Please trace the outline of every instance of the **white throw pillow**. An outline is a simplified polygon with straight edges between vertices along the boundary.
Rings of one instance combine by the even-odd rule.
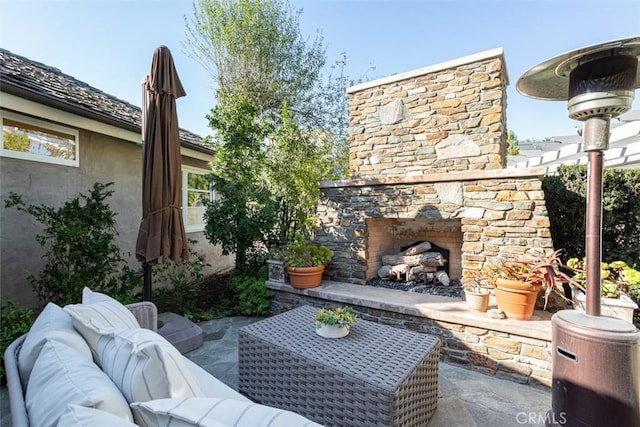
[[[63,311],[63,309],[54,303],[49,302],[39,315],[31,327],[20,349],[18,356],[18,366],[22,383],[23,389],[25,389],[35,362],[43,346],[47,340],[57,341],[75,349],[91,360],[92,356],[90,349],[88,345],[80,334],[74,328],[71,316]]]
[[[89,288],[85,286],[82,292],[82,304],[89,304],[107,301],[110,302],[115,302],[120,303],[118,301],[108,295],[99,292],[93,291]]]
[[[92,351],[94,358],[98,362],[96,358],[96,344],[101,334],[101,331],[112,328],[127,329],[138,329],[140,326],[134,315],[122,304],[118,301],[103,294],[90,291],[87,287],[83,292],[83,304],[66,305],[63,310],[71,315],[75,329],[82,335]]]
[[[133,421],[132,414],[124,397],[105,373],[83,355],[69,347],[55,341],[49,341],[43,346],[39,356],[34,365],[29,383],[27,387],[25,402],[31,426],[55,426],[69,404],[91,407],[109,412],[128,421]]]
[[[259,404],[229,399],[205,398],[182,398],[178,399],[164,399],[145,402],[138,402],[130,404],[136,423],[144,427],[170,426],[175,427],[188,427],[192,426],[207,427],[229,426],[240,427],[322,427],[302,416],[292,412]]]
[[[135,427],[135,424],[104,411],[92,408],[70,404],[67,408],[65,412],[60,418],[56,427],[68,427],[72,426],[77,427]]]
[[[186,363],[184,358],[175,347],[158,334],[148,329],[139,328],[134,330],[112,330],[103,334],[97,342],[97,356],[105,373],[110,377],[126,398],[128,402],[144,402],[148,400],[179,397],[205,396]]]

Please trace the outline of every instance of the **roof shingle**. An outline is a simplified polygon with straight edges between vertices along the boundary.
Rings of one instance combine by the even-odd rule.
[[[141,132],[141,108],[119,99],[72,77],[55,68],[12,53],[7,50],[0,48],[0,82],[2,91],[69,112],[136,132]],[[204,142],[202,137],[180,128],[180,137],[182,145],[202,151],[211,152],[212,148]]]

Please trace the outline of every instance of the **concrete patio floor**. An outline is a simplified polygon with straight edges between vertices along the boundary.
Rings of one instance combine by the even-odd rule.
[[[439,393],[438,407],[428,426],[433,427],[486,427],[543,426],[545,416],[551,405],[551,391],[492,377],[453,365],[440,362],[439,367]],[[186,356],[225,383],[237,390],[238,378],[238,348],[237,341],[238,329],[260,319],[241,317],[229,317],[200,323],[204,333],[204,343],[202,347],[186,354]],[[0,420],[2,426],[11,426],[6,385],[0,388]]]

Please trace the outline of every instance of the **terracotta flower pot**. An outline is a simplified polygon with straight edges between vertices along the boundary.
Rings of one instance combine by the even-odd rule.
[[[291,285],[296,288],[311,288],[319,286],[322,282],[322,275],[325,267],[324,265],[319,267],[287,267],[287,271],[289,275],[289,280]]]
[[[522,281],[503,279],[499,278],[495,280],[496,287],[495,292],[497,305],[506,315],[509,319],[524,320],[528,320],[532,317],[535,307],[537,297],[542,285],[522,282]]]

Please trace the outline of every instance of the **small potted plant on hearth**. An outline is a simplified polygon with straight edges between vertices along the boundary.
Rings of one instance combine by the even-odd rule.
[[[464,297],[468,307],[473,310],[483,312],[487,311],[489,305],[490,293],[493,287],[486,278],[481,275],[483,274],[477,274],[472,278],[472,282],[463,285]]]
[[[498,306],[510,319],[527,320],[532,317],[539,291],[544,291],[544,306],[545,310],[549,296],[553,293],[565,299],[564,283],[574,283],[573,279],[561,271],[562,264],[559,258],[560,249],[548,255],[528,254],[518,259],[506,259],[495,265],[489,264],[482,270],[490,283],[495,286],[495,295]]]
[[[320,336],[328,338],[340,338],[349,334],[350,326],[356,322],[357,316],[349,306],[330,309],[324,308],[317,311],[315,315],[315,325],[316,331]]]
[[[318,286],[322,283],[322,275],[326,266],[333,256],[333,252],[325,246],[308,241],[298,241],[287,244],[282,251],[284,263],[288,272],[290,284],[294,287],[299,288],[310,288]]]

